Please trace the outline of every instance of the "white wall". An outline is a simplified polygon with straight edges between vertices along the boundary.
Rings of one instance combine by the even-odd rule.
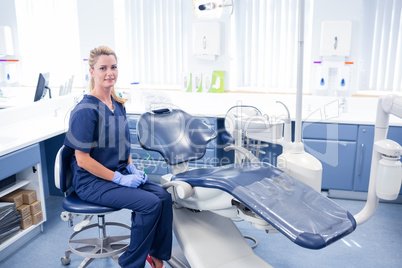
[[[362,33],[363,25],[363,14],[364,0],[339,0],[335,1],[331,0],[315,0],[314,2],[312,27],[311,56],[312,61],[321,60],[320,53],[321,23],[324,21],[335,21],[348,20],[352,22],[352,32],[350,56],[346,58],[346,61],[354,62],[352,67],[351,84],[352,91],[355,92],[359,83],[357,79],[359,69],[362,68],[359,61],[362,51],[362,37],[365,35]],[[310,79],[314,79],[314,69],[313,68]],[[310,84],[315,84],[312,80]],[[310,64],[314,64],[311,61]]]
[[[320,35],[321,31],[321,22],[325,20],[350,20],[352,24],[352,33],[351,54],[346,61],[353,61],[351,86],[355,92],[358,87],[365,88],[368,82],[368,71],[366,67],[370,58],[368,51],[372,40],[372,35],[366,32],[373,20],[372,14],[375,10],[374,0],[310,0],[314,2],[313,9],[314,13],[313,18],[307,18],[312,20],[312,40],[306,40],[306,44],[311,41],[311,51],[305,51],[311,54],[311,61],[319,60]],[[81,59],[87,58],[91,49],[102,44],[107,45],[115,49],[114,8],[114,0],[86,0],[84,1],[77,1],[78,17],[80,27],[79,32]],[[231,23],[229,16],[216,20],[221,26],[222,31],[221,48],[221,56],[214,61],[196,59],[192,51],[192,24],[203,21],[194,16],[192,1],[185,0],[183,4],[187,10],[184,15],[183,36],[184,44],[183,51],[184,59],[183,72],[208,72],[214,70],[223,70],[230,74],[231,59],[230,42]],[[19,58],[20,52],[18,42],[17,25],[14,0],[0,0],[0,25],[7,25],[12,28],[15,47],[15,56]],[[356,77],[361,77],[359,82]]]
[[[77,1],[77,6],[79,26],[79,35],[80,41],[81,59],[88,59],[89,51],[101,45],[105,45],[115,50],[115,39],[114,24],[113,1],[109,0],[87,0],[83,1]]]
[[[14,0],[1,0],[0,3],[0,25],[3,26],[8,26],[12,29],[12,33],[14,46],[14,53],[15,53],[14,57],[18,58],[20,54],[19,52],[18,37],[18,29],[17,24],[15,7]]]
[[[229,81],[230,63],[231,63],[230,48],[231,19],[229,15],[222,16],[222,18],[210,20],[206,20],[195,16],[193,10],[193,6],[192,1],[187,1],[183,4],[186,6],[186,14],[184,20],[185,22],[183,31],[185,34],[184,38],[184,42],[187,46],[186,51],[185,61],[186,63],[184,72],[201,72],[224,71],[226,72],[226,81]],[[214,60],[200,59],[195,56],[193,52],[193,25],[196,23],[210,22],[214,22],[219,23],[221,32],[220,47],[221,54]]]

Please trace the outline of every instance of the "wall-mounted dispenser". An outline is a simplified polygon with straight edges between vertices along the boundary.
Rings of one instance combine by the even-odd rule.
[[[351,39],[352,23],[349,21],[323,21],[321,25],[321,33],[320,52],[320,56],[336,56],[347,57],[350,55]]]
[[[353,62],[346,61],[350,55],[352,31],[352,25],[351,21],[323,21],[321,24],[320,55],[320,61],[314,61],[315,66],[314,68],[315,74],[313,82],[315,94],[320,95],[325,95],[346,96],[351,95],[350,88],[352,66]]]
[[[216,22],[204,22],[200,23],[193,23],[193,53],[197,58],[207,60],[215,60],[220,55],[221,51],[220,47],[221,45],[221,30],[220,23]]]

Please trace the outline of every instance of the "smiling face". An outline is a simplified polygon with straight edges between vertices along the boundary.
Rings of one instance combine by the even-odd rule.
[[[94,65],[90,70],[91,75],[94,79],[95,83],[95,87],[99,87],[105,89],[109,89],[115,85],[118,76],[117,61],[114,55],[100,55],[97,61]]]

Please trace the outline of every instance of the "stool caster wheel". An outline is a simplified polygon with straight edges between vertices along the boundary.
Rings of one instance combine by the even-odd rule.
[[[66,266],[70,264],[71,260],[70,258],[65,256],[66,257],[62,257],[61,260],[62,265]]]

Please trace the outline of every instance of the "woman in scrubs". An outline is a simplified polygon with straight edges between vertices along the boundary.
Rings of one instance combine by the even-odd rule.
[[[114,86],[118,77],[117,58],[113,50],[107,47],[102,46],[94,49],[90,52],[89,62],[91,78],[90,94],[84,96],[81,102],[76,105],[70,116],[70,123],[64,144],[75,151],[71,165],[73,173],[73,186],[79,197],[83,200],[111,207],[132,209],[132,219],[130,246],[119,258],[119,264],[123,267],[144,267],[146,259],[152,267],[164,267],[163,261],[171,258],[172,236],[172,203],[171,196],[161,186],[149,181],[144,171],[137,170],[131,159],[130,150],[130,137],[124,104],[125,100],[115,95]]]

